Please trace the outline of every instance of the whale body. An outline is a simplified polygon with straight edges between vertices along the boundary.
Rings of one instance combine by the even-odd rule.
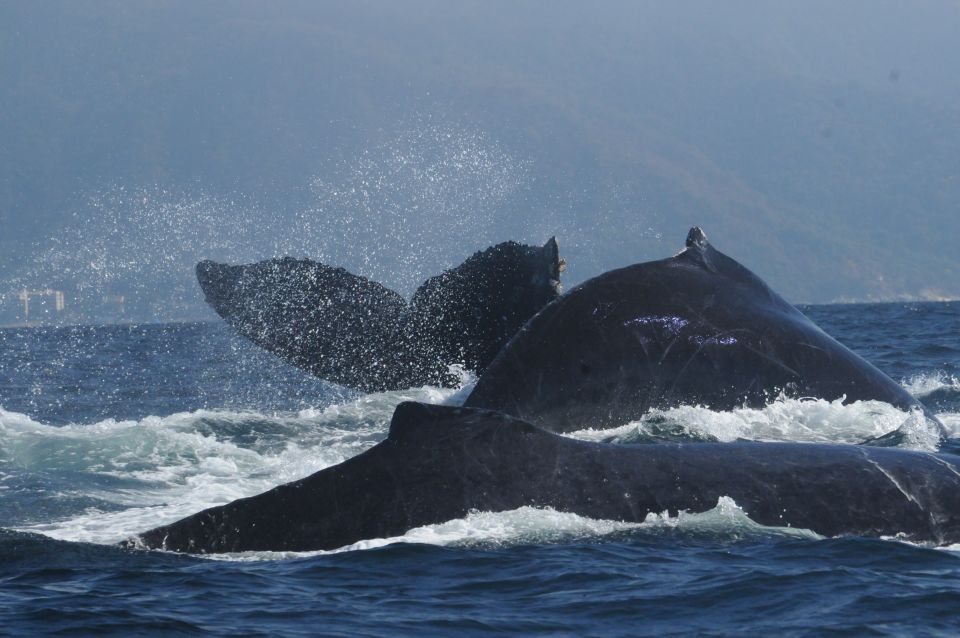
[[[364,539],[396,536],[416,527],[464,517],[471,511],[506,511],[524,506],[545,507],[599,519],[641,522],[651,513],[703,512],[716,506],[720,497],[731,497],[753,521],[766,525],[805,528],[823,535],[897,536],[909,540],[940,544],[960,542],[960,457],[863,446],[779,443],[720,443],[617,445],[580,441],[554,434],[498,412],[404,402],[396,409],[385,441],[345,462],[255,496],[206,510],[174,523],[145,532],[126,545],[195,553],[216,553],[258,550],[303,551],[340,548]]]
[[[741,264],[713,248],[700,228],[692,228],[683,251],[673,257],[610,271],[581,284],[539,312],[510,340],[477,383],[464,405],[502,411],[555,431],[613,427],[641,418],[649,409],[698,404],[716,410],[729,410],[741,406],[760,407],[781,395],[851,401],[879,400],[905,410],[926,409],[899,384],[830,336]],[[934,414],[926,415],[939,426]]]
[[[460,518],[472,511],[505,511],[525,506],[546,507],[599,519],[642,523],[650,514],[707,511],[728,496],[759,524],[805,528],[823,535],[891,536],[934,544],[960,543],[960,456],[874,447],[783,443],[664,443],[653,445],[616,445],[578,441],[553,432],[615,425],[638,418],[651,408],[695,403],[719,410],[766,403],[777,396],[883,401],[908,411],[923,407],[898,384],[828,335],[743,266],[711,247],[701,229],[693,228],[680,255],[605,273],[543,306],[492,360],[463,407],[403,403],[395,410],[387,439],[360,455],[305,478],[146,532],[127,545],[196,553],[262,550],[303,551],[341,548],[364,539],[397,536],[413,528]],[[298,362],[327,361],[314,372],[339,374],[364,388],[409,382],[410,378],[438,378],[435,353],[415,344],[428,331],[451,320],[440,312],[448,304],[462,302],[454,313],[477,317],[476,298],[443,297],[445,290],[464,290],[470,278],[434,282],[435,299],[419,302],[442,314],[416,316],[417,294],[411,304],[374,282],[311,262],[304,266],[317,279],[324,310],[308,318],[329,320],[319,328],[320,345],[354,337],[352,353],[321,346],[321,359],[306,357]],[[258,271],[249,279],[266,294],[292,278],[287,270],[301,263],[281,260],[279,280]],[[220,279],[246,299],[244,271],[209,271],[210,281]],[[301,312],[313,302],[292,303],[289,289],[272,302],[254,307],[279,312],[290,304]],[[247,322],[262,329],[291,323],[266,316]],[[559,259],[547,244],[548,272],[559,274]],[[211,303],[228,296],[207,292]]]
[[[196,276],[209,305],[239,333],[271,353],[326,380],[368,392],[401,389],[426,385],[457,386],[462,380],[449,369],[453,363],[480,374],[506,342],[527,319],[560,294],[559,279],[563,265],[555,238],[550,238],[542,248],[508,241],[474,254],[461,265],[429,279],[415,293],[409,304],[402,296],[380,284],[338,268],[307,259],[281,258],[243,265],[226,265],[207,260],[196,265]]]

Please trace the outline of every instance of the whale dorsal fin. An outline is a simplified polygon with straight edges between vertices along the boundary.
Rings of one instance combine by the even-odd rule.
[[[694,226],[689,230],[685,244],[687,248],[678,255],[684,257],[697,263],[708,270],[715,273],[719,271],[715,260],[715,251],[709,242],[705,233],[699,226]]]
[[[680,259],[727,279],[739,285],[748,287],[758,294],[762,294],[772,303],[777,306],[793,310],[792,306],[771,289],[766,283],[750,270],[732,258],[719,251],[709,242],[705,233],[700,227],[696,226],[689,230],[686,241],[686,248],[677,255],[675,259]]]
[[[685,244],[689,248],[696,248],[701,250],[710,244],[709,243],[705,233],[699,226],[693,226],[688,233]]]
[[[394,441],[411,436],[416,430],[426,428],[427,424],[431,424],[450,416],[448,407],[409,401],[404,401],[397,406],[392,417],[387,438]]]
[[[485,432],[501,431],[516,434],[530,434],[547,435],[548,433],[525,421],[497,411],[475,408],[404,401],[397,406],[391,420],[387,440],[395,443],[436,442],[446,435],[453,435],[453,426],[459,426],[462,433],[464,428],[476,435]]]

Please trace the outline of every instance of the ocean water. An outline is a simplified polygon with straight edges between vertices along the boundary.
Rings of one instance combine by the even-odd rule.
[[[482,513],[409,531],[401,537],[370,539],[328,553],[247,553],[201,557],[117,548],[116,542],[207,507],[254,494],[347,459],[383,439],[395,404],[407,399],[456,403],[469,391],[470,377],[459,391],[428,388],[363,396],[317,380],[256,349],[218,323],[0,330],[0,635],[488,635],[496,632],[527,635],[957,635],[960,631],[960,547],[926,547],[888,539],[824,538],[807,531],[759,526],[727,498],[706,514],[652,515],[642,524],[595,520],[541,508]],[[816,322],[914,392],[938,413],[951,435],[944,448],[960,452],[960,302],[806,307]],[[780,400],[766,408],[717,413],[693,405],[659,412],[612,431],[579,431],[571,436],[616,442],[755,439],[856,443],[900,427],[906,434],[903,445],[924,450],[936,445],[922,420],[882,404]]]

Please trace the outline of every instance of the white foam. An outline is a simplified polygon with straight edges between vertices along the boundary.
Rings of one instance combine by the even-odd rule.
[[[458,364],[450,365],[450,372],[459,378],[459,387],[455,390],[451,392],[443,399],[442,403],[450,405],[462,406],[475,387],[478,380],[476,374],[469,370]]]
[[[903,449],[933,452],[938,450],[942,441],[942,431],[936,424],[926,417],[921,409],[917,408],[911,411],[905,421],[896,430],[902,437],[896,446]]]
[[[117,512],[92,508],[63,520],[39,522],[19,528],[64,540],[112,544],[150,528],[169,523],[206,508],[221,505],[306,476],[359,454],[384,438],[397,403],[410,400],[434,403],[458,401],[457,390],[424,387],[367,395],[353,401],[319,410],[308,409],[293,413],[267,414],[250,411],[243,412],[202,410],[123,421],[110,419],[87,425],[48,426],[19,413],[0,410],[0,460],[12,467],[48,473],[75,472],[118,479],[120,487],[85,488],[82,494],[125,508]]]
[[[830,401],[819,399],[788,399],[781,397],[763,408],[742,408],[721,412],[698,406],[683,406],[664,410],[654,409],[641,419],[621,427],[604,430],[585,429],[569,434],[576,439],[625,443],[668,434],[686,439],[728,442],[739,440],[778,441],[855,444],[900,429],[905,432],[906,447],[933,451],[937,449],[940,433],[924,416],[902,411],[888,404],[876,401],[856,402],[844,405],[841,399]]]
[[[701,513],[680,512],[675,518],[665,512],[660,514],[648,514],[643,524],[647,529],[670,528],[677,528],[700,535],[706,534],[731,539],[737,539],[773,536],[780,536],[821,540],[822,536],[808,529],[762,525],[752,520],[734,500],[727,496],[721,496],[714,508]]]
[[[903,387],[911,394],[921,400],[925,397],[935,392],[942,390],[948,390],[960,394],[960,379],[941,371],[937,371],[933,373],[926,373],[915,375],[909,379],[902,382]]]
[[[242,561],[279,560],[373,549],[401,543],[464,547],[500,547],[527,544],[566,543],[588,539],[599,539],[612,534],[627,533],[644,533],[657,534],[670,530],[679,530],[697,535],[707,535],[735,540],[765,536],[779,536],[817,539],[822,537],[808,530],[760,525],[749,518],[731,498],[722,496],[714,508],[700,513],[681,512],[677,515],[651,513],[640,523],[590,518],[549,508],[524,507],[502,512],[473,512],[464,518],[415,528],[400,536],[364,540],[335,550],[306,552],[247,552],[205,555],[211,559]]]
[[[475,382],[475,378],[466,373],[462,373],[461,379],[465,385],[454,389],[428,386],[363,395],[353,401],[332,405],[319,410],[312,408],[301,410],[297,413],[299,418],[309,419],[347,429],[351,429],[361,424],[374,422],[388,424],[397,405],[405,401],[415,401],[434,404],[461,404],[464,400]]]
[[[103,423],[83,429],[72,428],[64,435],[43,433],[42,443],[47,454],[37,454],[36,446],[29,441],[13,449],[14,463],[39,467],[47,471],[65,469],[59,457],[69,457],[87,473],[106,475],[121,479],[120,487],[87,489],[84,494],[124,507],[119,511],[102,511],[93,507],[69,518],[22,526],[22,530],[42,533],[57,539],[98,543],[113,543],[150,528],[175,521],[197,511],[258,493],[340,462],[373,445],[375,441],[332,434],[325,445],[306,448],[293,441],[276,452],[245,448],[213,436],[175,429],[183,415],[175,415],[151,424],[140,422]]]
[[[960,437],[960,413],[940,413],[936,415],[943,425],[949,438],[956,438]]]
[[[461,404],[474,380],[465,376],[466,386],[456,390],[427,387],[368,395],[328,408],[276,414],[207,410],[121,421],[109,419],[86,425],[49,426],[21,414],[0,409],[0,459],[7,473],[0,476],[0,489],[5,489],[10,469],[59,475],[104,476],[117,480],[74,487],[64,478],[64,485],[50,488],[68,495],[92,497],[118,507],[119,511],[88,510],[21,526],[26,531],[38,532],[63,540],[112,543],[205,509],[258,493],[341,462],[371,447],[385,436],[395,406],[404,400]],[[573,434],[574,438],[628,442],[663,433],[665,429],[682,439],[796,441],[854,443],[898,429],[905,434],[903,445],[917,449],[936,449],[927,421],[919,414],[907,414],[878,401],[842,405],[840,401],[780,399],[765,408],[714,412],[698,406],[653,411],[641,420],[616,429],[600,431],[584,430]],[[413,530],[395,539],[372,539],[351,548],[360,549],[398,542],[468,543],[523,542],[609,533],[630,528],[618,523],[593,521],[550,510],[519,510],[513,513],[476,513],[462,520]],[[960,432],[960,413],[939,415],[950,433]],[[657,519],[662,526],[686,520],[685,515]],[[722,501],[711,517],[726,512]]]

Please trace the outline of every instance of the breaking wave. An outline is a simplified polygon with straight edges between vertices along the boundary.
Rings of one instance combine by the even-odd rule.
[[[740,408],[725,412],[713,411],[705,407],[691,406],[652,410],[641,419],[623,426],[604,430],[586,429],[571,433],[572,437],[584,440],[624,443],[646,443],[670,441],[710,441],[729,442],[741,440],[858,444],[897,431],[902,434],[901,447],[931,451],[936,450],[940,441],[939,429],[919,412],[909,413],[882,402],[872,401],[843,404],[841,400],[829,401],[821,399],[787,399],[782,397],[762,408]],[[955,435],[960,424],[949,418],[945,422],[951,435]]]
[[[549,508],[524,507],[502,512],[472,512],[464,518],[414,528],[400,536],[364,540],[335,550],[308,552],[241,552],[207,556],[214,559],[246,561],[287,559],[373,549],[403,543],[461,547],[496,548],[530,544],[565,543],[603,538],[622,534],[660,536],[666,533],[733,540],[770,537],[817,539],[822,537],[808,530],[760,525],[755,522],[729,497],[721,497],[715,507],[701,513],[679,512],[675,517],[666,512],[649,514],[642,523],[634,523],[590,518]]]
[[[456,391],[426,387],[405,391],[367,395],[350,402],[319,409],[270,414],[251,411],[203,410],[124,421],[109,419],[86,425],[51,426],[0,408],[0,492],[14,497],[14,503],[44,504],[2,512],[7,526],[64,540],[112,544],[150,528],[169,523],[200,510],[256,494],[286,482],[293,481],[359,454],[384,438],[395,406],[402,401],[413,400],[435,403],[460,400]]]
[[[939,394],[960,396],[960,380],[956,376],[950,375],[942,371],[932,373],[918,374],[905,381],[902,385],[914,396],[922,401],[932,396]]]
[[[428,387],[368,395],[324,408],[281,412],[202,410],[131,420],[106,419],[89,424],[49,425],[20,413],[0,409],[0,520],[9,528],[40,533],[56,539],[111,544],[201,510],[257,494],[358,455],[384,438],[396,404],[408,400],[459,405],[469,393],[474,379],[464,375],[464,386],[455,390]],[[575,439],[629,443],[664,441],[733,441],[742,439],[853,444],[897,430],[904,434],[899,446],[929,450],[936,446],[926,419],[874,401],[844,405],[837,401],[781,399],[765,408],[715,412],[697,406],[654,411],[639,421],[612,430],[575,432]],[[765,532],[730,502],[724,500],[707,513],[651,516],[640,525],[598,520],[547,509],[522,508],[511,512],[475,512],[463,519],[414,529],[396,538],[366,540],[344,549],[357,550],[399,543],[417,543],[488,546],[567,541],[625,533],[659,533],[677,526],[686,533],[710,533],[732,538]],[[960,414],[940,414],[950,433],[960,432]],[[239,560],[284,557],[271,552],[232,556]]]

